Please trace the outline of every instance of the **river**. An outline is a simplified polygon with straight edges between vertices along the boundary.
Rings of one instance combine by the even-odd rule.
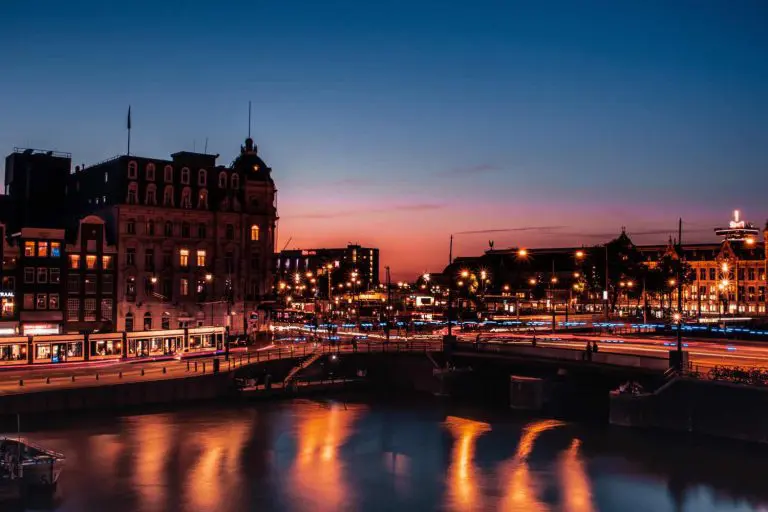
[[[53,510],[60,512],[107,512],[376,511],[483,510],[592,512],[741,511],[768,510],[768,486],[763,485],[765,451],[734,443],[534,419],[501,411],[491,412],[428,400],[358,402],[297,400],[240,407],[228,406],[116,417],[81,417],[29,433],[30,440],[68,456]]]

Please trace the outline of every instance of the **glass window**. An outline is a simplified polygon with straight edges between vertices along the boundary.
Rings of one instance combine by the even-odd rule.
[[[157,189],[155,184],[151,184],[147,186],[145,197],[145,204],[150,205],[157,205]]]
[[[163,205],[167,207],[173,207],[174,203],[173,186],[171,185],[166,185],[164,189],[164,194]]]
[[[255,224],[251,226],[250,231],[250,240],[253,241],[258,241],[259,239],[259,226]]]
[[[190,238],[190,224],[187,222],[183,222],[181,226],[181,237],[184,238]]]
[[[34,294],[24,294],[23,299],[23,309],[28,310],[33,310],[34,308]]]
[[[715,281],[716,279],[716,269],[714,268],[710,268],[709,271],[709,280],[711,281]]]
[[[206,263],[206,251],[204,250],[197,250],[197,266],[200,267],[205,267]]]
[[[152,315],[148,312],[144,314],[143,322],[143,326],[144,330],[151,330],[152,328]]]
[[[78,274],[69,274],[67,281],[67,289],[69,293],[79,293],[79,285],[80,283]]]
[[[738,271],[738,279],[741,281],[745,280],[745,269],[743,268],[739,268]]]
[[[113,317],[113,313],[112,309],[113,299],[101,299],[101,316],[102,320],[112,321]]]
[[[155,167],[154,163],[148,163],[146,169],[146,179],[149,181],[154,181],[155,179]]]
[[[75,298],[67,298],[67,318],[72,321],[76,321],[79,320],[79,299]]]
[[[125,330],[131,332],[129,331],[133,331],[134,318],[132,313],[128,313],[125,317]]]
[[[181,169],[181,183],[186,185],[189,184],[190,175],[190,171],[189,168],[185,167]]]
[[[181,248],[179,252],[179,263],[180,267],[188,267],[189,265],[189,250],[185,248]]]
[[[148,220],[146,223],[146,232],[148,236],[154,236],[155,232],[155,224],[153,220]]]
[[[127,204],[138,204],[138,186],[136,182],[131,182],[128,187]]]
[[[128,277],[126,281],[126,295],[133,296],[135,296],[136,292],[135,277]]]
[[[164,225],[164,236],[169,237],[173,236],[173,225],[171,221],[166,221]]]
[[[153,271],[154,269],[154,249],[150,248],[146,248],[148,249],[145,249],[145,270]]]
[[[180,281],[180,295],[183,296],[187,296],[189,293],[189,280],[186,278],[181,278]]]
[[[58,294],[53,293],[49,295],[49,309],[54,310],[58,310],[59,308],[59,294]]]
[[[199,225],[198,223],[198,238],[205,239],[206,237],[206,226],[204,223],[200,223]]]
[[[229,251],[225,253],[224,261],[225,271],[227,274],[231,274],[234,270],[233,265],[234,257],[233,252]]]
[[[48,270],[49,269],[41,267],[37,268],[37,282],[40,283],[47,283],[48,281]]]
[[[127,248],[126,251],[126,264],[129,265],[135,265],[135,259],[136,249],[134,248]]]
[[[227,184],[227,179],[226,172],[222,171],[219,174],[218,184],[219,188],[226,188]]]
[[[61,243],[59,242],[51,242],[51,257],[60,257],[61,255]]]
[[[58,268],[50,268],[49,271],[49,282],[52,284],[59,284],[60,282],[60,269]]]
[[[172,166],[168,165],[167,164],[164,168],[164,181],[167,183],[171,183],[173,180],[173,170]]]
[[[189,187],[185,187],[182,189],[181,202],[181,207],[183,208],[187,208],[187,209],[191,208],[191,190]]]
[[[128,219],[126,223],[126,232],[129,234],[136,234],[136,227],[135,220],[133,219]]]
[[[234,225],[232,224],[227,224],[225,230],[225,236],[227,240],[234,240]]]
[[[749,268],[748,271],[748,280],[754,281],[756,277],[756,269],[754,268]]]
[[[208,195],[207,190],[204,189],[199,192],[198,199],[198,206],[196,206],[200,209],[207,209],[208,207]]]
[[[707,279],[706,270],[705,268],[701,268],[699,272],[700,280],[705,280]]]
[[[87,274],[85,277],[85,293],[90,294],[95,294],[96,292],[97,280],[97,276],[94,274]]]
[[[48,242],[38,242],[38,257],[48,257],[48,249],[49,245]]]
[[[70,267],[72,269],[76,269],[80,268],[80,255],[76,254],[71,254],[69,255]]]
[[[47,294],[37,294],[36,303],[36,309],[39,310],[43,310],[47,309]]]
[[[96,299],[89,298],[84,300],[84,321],[96,321]]]
[[[198,185],[201,186],[205,186],[207,181],[207,174],[205,169],[200,169],[198,173]]]
[[[109,294],[113,293],[114,281],[113,275],[109,274],[103,274],[102,277],[102,293]]]
[[[24,246],[24,255],[27,257],[34,257],[35,255],[35,242],[33,241],[25,241]]]
[[[237,174],[233,174],[231,177],[231,183],[232,189],[238,189],[239,187],[239,175]]]
[[[170,329],[170,316],[166,314],[163,314],[161,318],[161,329],[166,330]]]
[[[24,282],[27,283],[34,283],[35,277],[35,271],[34,267],[25,267],[24,270]]]
[[[131,161],[128,165],[128,178],[131,179],[137,179],[137,171],[138,167],[136,162],[135,161]]]
[[[103,255],[102,258],[102,268],[105,269],[111,269],[112,267],[112,256],[110,255]]]
[[[86,269],[91,270],[96,268],[96,263],[97,259],[96,255],[90,254],[86,256]]]
[[[170,268],[172,265],[172,253],[169,251],[164,251],[162,255],[162,262],[163,268]]]

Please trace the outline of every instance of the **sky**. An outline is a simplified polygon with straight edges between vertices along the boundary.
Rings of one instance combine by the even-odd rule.
[[[15,146],[71,151],[74,164],[92,164],[126,151],[126,112],[132,107],[132,154],[163,158],[180,149],[220,153],[220,163],[231,163],[248,131],[248,101],[253,103],[252,135],[278,186],[279,249],[343,246],[350,242],[381,248],[381,261],[397,276],[440,270],[448,263],[449,235],[455,234],[454,256],[480,254],[492,239],[497,247],[546,247],[599,244],[619,233],[623,225],[637,243],[664,242],[684,220],[684,241],[712,241],[714,227],[728,222],[734,208],[762,228],[768,215],[765,180],[768,156],[768,2],[761,0],[449,1],[184,1],[79,2],[4,0],[0,5],[0,152],[9,153]]]

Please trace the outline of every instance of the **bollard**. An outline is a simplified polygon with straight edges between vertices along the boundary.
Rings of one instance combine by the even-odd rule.
[[[46,384],[50,384],[50,377],[47,377],[46,380]]]
[[[196,360],[194,363],[194,371],[197,372],[198,370],[198,363]]]
[[[71,382],[75,382],[75,375],[72,375],[71,378]]]
[[[23,386],[23,384],[24,386],[23,379],[19,379],[19,386]]]
[[[166,368],[167,367],[163,367],[162,369],[162,373],[165,374],[167,373]]]
[[[187,372],[190,371],[190,362],[188,361],[187,360],[186,369]]]
[[[122,371],[120,371],[118,375],[119,378],[122,379],[123,375]]]
[[[205,373],[206,369],[206,364],[204,361],[202,364],[202,373]]]
[[[97,381],[98,379],[99,381],[99,375],[97,372],[95,376]]]
[[[250,352],[248,352],[247,355],[247,363],[250,364]]]
[[[144,376],[145,375],[145,371],[142,367],[141,372],[141,376]]]

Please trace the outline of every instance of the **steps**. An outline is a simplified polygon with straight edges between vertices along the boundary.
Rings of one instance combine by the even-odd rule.
[[[297,365],[293,367],[285,378],[283,382],[283,386],[287,387],[298,373],[305,368],[311,365],[315,362],[323,355],[321,351],[317,351],[312,354],[303,360]]]

